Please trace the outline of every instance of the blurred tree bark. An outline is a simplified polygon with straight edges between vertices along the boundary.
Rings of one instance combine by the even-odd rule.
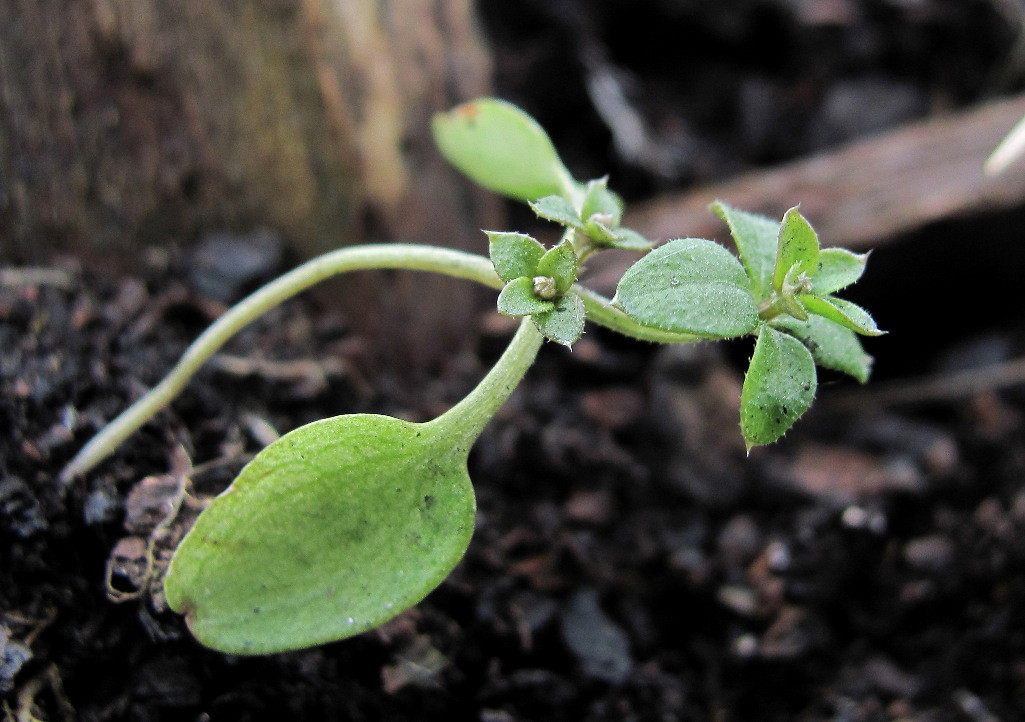
[[[480,248],[479,229],[496,223],[500,205],[456,177],[435,153],[428,133],[431,112],[488,91],[491,67],[468,0],[5,0],[0,25],[0,259],[30,261],[55,248],[103,254],[149,244],[186,242],[204,230],[274,229],[305,257],[353,242],[393,239]],[[418,333],[404,353],[434,356],[467,321],[473,292],[446,279],[402,278],[382,289],[370,279],[347,285],[345,301],[366,330],[376,324],[400,345],[412,340],[381,316],[401,315]],[[443,311],[419,295],[441,300]]]

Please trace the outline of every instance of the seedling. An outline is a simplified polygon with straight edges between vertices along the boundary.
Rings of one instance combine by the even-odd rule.
[[[305,647],[348,637],[377,626],[420,600],[445,578],[465,553],[474,525],[475,497],[466,466],[470,448],[532,363],[544,339],[572,347],[588,320],[637,339],[674,344],[752,335],[756,344],[742,389],[740,429],[748,448],[777,441],[808,408],[816,392],[816,364],[867,381],[871,362],[856,336],[881,334],[866,311],[833,295],[862,276],[867,257],[838,249],[821,249],[815,231],[795,207],[777,221],[716,203],[711,207],[727,224],[738,249],[739,259],[711,240],[676,239],[657,247],[622,224],[623,204],[602,179],[579,183],[571,177],[544,131],[526,113],[503,101],[480,98],[434,118],[434,133],[441,151],[456,167],[483,186],[529,204],[538,215],[563,227],[561,240],[549,249],[525,233],[487,232],[491,258],[436,247],[400,244],[355,246],[328,253],[279,278],[232,308],[195,342],[165,380],[106,427],[71,462],[61,476],[67,482],[89,470],[172,399],[203,362],[234,333],[273,306],[321,280],[343,272],[371,268],[400,268],[433,271],[471,280],[499,290],[498,311],[524,320],[503,355],[469,396],[432,422],[413,423],[379,415],[343,415],[314,422],[288,433],[258,454],[199,518],[174,555],[163,585],[169,605],[184,614],[191,631],[202,644],[231,653],[258,654]],[[622,277],[611,301],[577,283],[583,260],[606,247],[647,251]]]

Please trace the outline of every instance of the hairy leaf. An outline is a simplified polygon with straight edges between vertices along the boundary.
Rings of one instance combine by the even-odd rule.
[[[582,221],[571,203],[561,196],[553,195],[544,197],[535,202],[529,204],[532,210],[540,217],[566,226],[578,228],[582,226]]]
[[[562,242],[546,252],[537,265],[537,275],[554,278],[558,294],[565,293],[572,285],[576,279],[577,260],[572,247],[568,242]]]
[[[535,314],[533,318],[536,326],[548,339],[566,346],[572,346],[580,337],[583,331],[586,315],[582,300],[570,292],[555,302],[555,309],[546,312]]]
[[[809,350],[796,338],[766,325],[761,327],[741,393],[741,430],[748,448],[773,442],[780,438],[808,408],[814,398],[817,383],[814,360]]]
[[[873,336],[883,335],[885,331],[880,330],[869,313],[859,306],[848,301],[834,297],[822,297],[810,296],[800,296],[799,299],[809,313],[816,314],[862,335]]]
[[[612,247],[624,250],[645,251],[651,249],[654,243],[632,229],[622,227],[615,229],[613,234],[614,240],[609,243]]]
[[[530,277],[522,277],[510,281],[503,289],[498,298],[497,304],[499,312],[508,316],[518,317],[551,311],[554,307],[554,302],[542,299],[537,296],[534,289],[534,280]]]
[[[817,234],[808,222],[795,207],[790,209],[784,214],[779,231],[778,247],[773,274],[773,288],[778,291],[783,290],[784,281],[789,273],[812,275],[818,267],[819,245]]]
[[[867,254],[857,254],[845,249],[834,248],[820,250],[817,270],[811,275],[812,281],[812,291],[814,295],[823,296],[834,293],[854,283],[860,278],[864,271],[868,256]]]
[[[749,282],[741,263],[725,249],[713,242],[699,239],[681,239],[672,241],[652,251],[627,270],[620,281],[614,301],[630,316],[643,324],[661,329],[723,338],[742,335],[754,330],[758,322],[757,308],[749,288]]]
[[[497,273],[501,279],[507,282],[519,277],[535,275],[538,264],[545,253],[545,247],[529,235],[511,232],[494,232],[486,231],[489,241],[490,257]]]
[[[780,226],[779,222],[763,216],[736,209],[721,201],[716,201],[710,208],[727,223],[741,259],[751,281],[753,293],[757,299],[765,299],[772,289],[772,277],[778,246]]]
[[[607,178],[590,181],[587,185],[580,216],[586,221],[596,214],[601,218],[597,221],[608,227],[614,228],[619,225],[623,210],[623,203],[614,193],[607,188]]]
[[[856,334],[852,331],[818,315],[812,315],[805,321],[799,321],[793,318],[779,317],[772,322],[774,326],[782,329],[801,340],[810,351],[819,366],[848,374],[863,384],[867,381],[871,371],[872,357],[865,352]]]

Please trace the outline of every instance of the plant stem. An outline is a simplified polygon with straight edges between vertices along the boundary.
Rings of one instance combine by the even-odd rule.
[[[433,246],[409,244],[380,244],[347,247],[320,256],[292,270],[259,289],[230,309],[195,340],[163,380],[97,433],[62,470],[59,478],[65,484],[88,472],[112,453],[124,440],[147,422],[174,399],[204,363],[237,332],[267,311],[321,281],[345,272],[374,269],[398,269],[432,271],[476,282],[497,290],[504,285],[495,272],[489,259],[474,254]],[[610,305],[610,299],[576,284],[571,290],[582,298],[590,320],[623,334],[641,340],[668,343],[692,342],[702,339],[693,335],[669,332],[641,325]]]
[[[450,434],[456,438],[460,447],[468,448],[480,435],[484,428],[502,406],[519,383],[535,359],[544,337],[530,318],[526,317],[521,322],[519,328],[500,358],[486,375],[471,392],[458,403],[429,424],[436,426],[443,433]]]
[[[687,343],[708,340],[699,335],[664,330],[649,326],[642,325],[611,304],[611,300],[586,287],[575,285],[572,289],[584,302],[588,320],[634,339],[662,343]],[[719,339],[710,335],[709,339]]]
[[[307,262],[262,287],[230,309],[197,338],[163,380],[107,425],[83,447],[61,472],[60,479],[65,484],[89,471],[113,452],[117,446],[171,402],[205,362],[236,333],[268,310],[323,280],[348,271],[387,268],[434,271],[474,281],[500,290],[502,284],[488,259],[463,252],[433,246],[406,244],[382,244],[347,247],[331,252]]]

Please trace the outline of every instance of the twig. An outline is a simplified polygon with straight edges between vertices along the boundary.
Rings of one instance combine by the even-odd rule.
[[[917,380],[896,382],[878,385],[870,390],[838,393],[828,396],[825,400],[831,409],[870,406],[886,406],[909,405],[952,400],[968,397],[986,391],[1025,384],[1025,356],[1007,362],[979,368],[937,375]]]
[[[34,286],[51,286],[63,289],[71,288],[74,284],[75,276],[69,272],[61,269],[36,267],[28,267],[24,268],[14,268],[0,269],[0,286],[5,287]]]

